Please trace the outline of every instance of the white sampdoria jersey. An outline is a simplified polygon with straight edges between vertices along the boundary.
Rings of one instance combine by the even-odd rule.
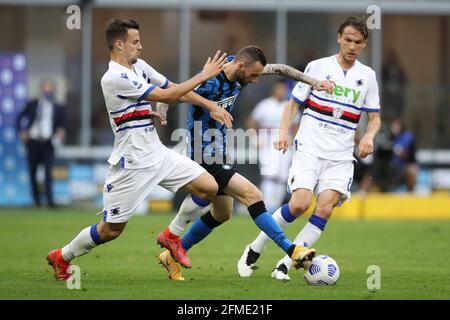
[[[295,86],[292,92],[292,98],[298,103],[305,107],[300,126],[294,140],[295,150],[302,150],[323,159],[336,160],[353,160],[354,140],[356,130],[362,111],[371,112],[380,112],[378,88],[375,72],[369,67],[357,61],[350,69],[344,72],[337,60],[337,56],[332,56],[310,62],[305,69],[305,73],[319,80],[334,80],[336,85],[332,94],[322,91],[311,90],[311,86],[300,82]]]
[[[168,86],[168,80],[144,61],[139,58],[131,70],[113,61],[109,61],[109,69],[100,80],[107,110],[115,137],[114,148],[108,160],[111,165],[120,164],[122,168],[128,169],[147,168],[162,160],[167,149],[161,142],[154,127],[150,112],[152,108],[150,102],[143,100],[156,86],[163,88]]]

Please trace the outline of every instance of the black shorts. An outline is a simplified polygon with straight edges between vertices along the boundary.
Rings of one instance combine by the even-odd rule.
[[[213,176],[219,186],[217,195],[224,195],[226,194],[222,191],[228,184],[233,175],[237,172],[236,167],[235,169],[232,165],[224,164],[207,164],[204,163],[200,164],[205,170]]]

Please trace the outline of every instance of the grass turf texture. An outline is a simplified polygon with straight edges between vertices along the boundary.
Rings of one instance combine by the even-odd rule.
[[[341,270],[341,278],[335,287],[309,287],[303,279],[303,271],[291,269],[291,282],[282,282],[269,278],[276,261],[282,256],[282,250],[271,243],[258,262],[259,267],[250,278],[238,278],[236,264],[244,248],[257,235],[258,230],[248,216],[237,216],[213,232],[206,240],[190,250],[189,254],[194,268],[184,271],[185,282],[169,281],[166,271],[157,262],[156,257],[161,251],[155,240],[160,230],[168,224],[173,214],[157,214],[133,217],[119,239],[95,249],[89,254],[73,261],[81,268],[81,290],[69,290],[64,282],[56,282],[46,263],[45,257],[48,251],[66,244],[82,229],[91,224],[98,222],[99,218],[83,209],[42,210],[8,209],[1,208],[0,215],[1,232],[0,237],[1,252],[0,259],[0,299],[226,299],[428,299],[450,299],[450,221],[359,221],[331,220],[321,240],[315,246],[319,254],[328,254],[338,262]],[[365,271],[369,265],[378,265],[381,269],[381,289],[371,292],[367,288],[366,283],[369,276]],[[288,228],[287,234],[292,240],[306,221],[303,217]]]

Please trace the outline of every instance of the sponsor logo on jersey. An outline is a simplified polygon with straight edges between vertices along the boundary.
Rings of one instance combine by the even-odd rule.
[[[222,108],[226,108],[230,106],[232,106],[235,101],[237,97],[237,95],[230,97],[223,100],[217,102],[217,105]]]
[[[341,108],[337,108],[335,107],[332,112],[333,118],[338,119],[343,115],[343,110]]]
[[[353,103],[356,103],[361,94],[361,91],[356,89],[342,86],[338,85],[336,85],[334,89],[333,94],[338,97],[343,96],[347,98],[350,98]]]

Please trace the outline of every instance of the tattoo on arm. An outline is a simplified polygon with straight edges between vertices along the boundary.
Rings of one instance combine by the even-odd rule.
[[[267,64],[264,69],[261,75],[277,75],[308,84],[315,88],[319,85],[319,81],[305,74],[294,68],[284,64]]]

